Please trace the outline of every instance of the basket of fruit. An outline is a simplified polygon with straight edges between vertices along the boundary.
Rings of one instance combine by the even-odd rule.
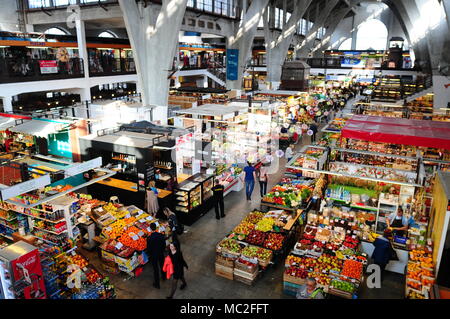
[[[340,280],[334,279],[331,283],[329,289],[329,293],[335,295],[345,298],[350,299],[352,298],[352,296],[356,289],[355,285],[350,282],[344,280]]]
[[[299,285],[303,285],[306,283],[306,279],[308,275],[308,272],[303,268],[296,266],[291,266],[286,268],[284,272],[283,279],[286,282],[288,282]]]
[[[233,257],[238,258],[241,252],[242,248],[238,241],[234,240],[235,239],[226,238],[219,243],[216,248],[216,252],[219,253],[228,255],[229,257]]]
[[[267,237],[268,234],[264,232],[257,230],[252,230],[247,236],[245,240],[247,243],[252,244],[258,246],[262,246]]]

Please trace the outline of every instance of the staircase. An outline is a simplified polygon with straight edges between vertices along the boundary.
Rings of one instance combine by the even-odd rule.
[[[226,88],[226,68],[220,64],[216,62],[214,62],[213,66],[205,69],[180,70],[172,74],[172,76],[179,76],[183,77],[188,76],[202,76],[200,75],[206,76],[216,83],[219,87]]]

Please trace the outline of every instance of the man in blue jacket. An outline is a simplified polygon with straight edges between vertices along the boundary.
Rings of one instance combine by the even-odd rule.
[[[390,239],[392,235],[389,231],[385,231],[383,235],[376,238],[374,242],[372,243],[375,247],[374,252],[373,250],[372,256],[373,262],[379,266],[381,270],[381,281],[383,281],[385,269],[386,266],[392,258],[392,251],[393,249],[391,244]]]

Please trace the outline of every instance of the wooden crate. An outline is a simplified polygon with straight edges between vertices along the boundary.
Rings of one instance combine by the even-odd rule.
[[[256,272],[252,274],[250,274],[246,272],[235,268],[234,271],[234,280],[248,285],[253,285],[258,275],[258,273]]]
[[[235,259],[231,258],[229,258],[225,257],[220,254],[217,254],[216,257],[216,264],[219,264],[223,266],[232,268],[234,267]]]
[[[283,279],[286,283],[287,282],[298,285],[304,285],[306,283],[306,279],[304,279],[297,277],[291,276],[285,273],[284,272]]]
[[[230,267],[226,267],[222,265],[215,263],[215,271],[216,275],[223,277],[227,279],[232,280],[234,279],[234,269]]]
[[[328,293],[333,295],[336,296],[348,299],[352,299],[352,293],[344,291],[334,288],[329,288],[328,291]]]
[[[241,271],[249,274],[253,274],[257,272],[258,270],[258,265],[256,264],[253,266],[249,266],[239,262],[237,259],[234,264],[235,269],[237,269]]]

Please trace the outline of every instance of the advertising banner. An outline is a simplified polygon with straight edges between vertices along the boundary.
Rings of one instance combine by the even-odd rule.
[[[39,62],[41,75],[42,74],[47,74],[58,73],[58,69],[57,62],[56,60],[40,60]]]
[[[226,57],[227,59],[226,72],[227,70],[227,80],[229,80],[234,81],[238,79],[238,64],[239,50],[237,49],[227,49]]]
[[[365,61],[357,58],[343,57],[341,61],[341,67],[365,67]]]

